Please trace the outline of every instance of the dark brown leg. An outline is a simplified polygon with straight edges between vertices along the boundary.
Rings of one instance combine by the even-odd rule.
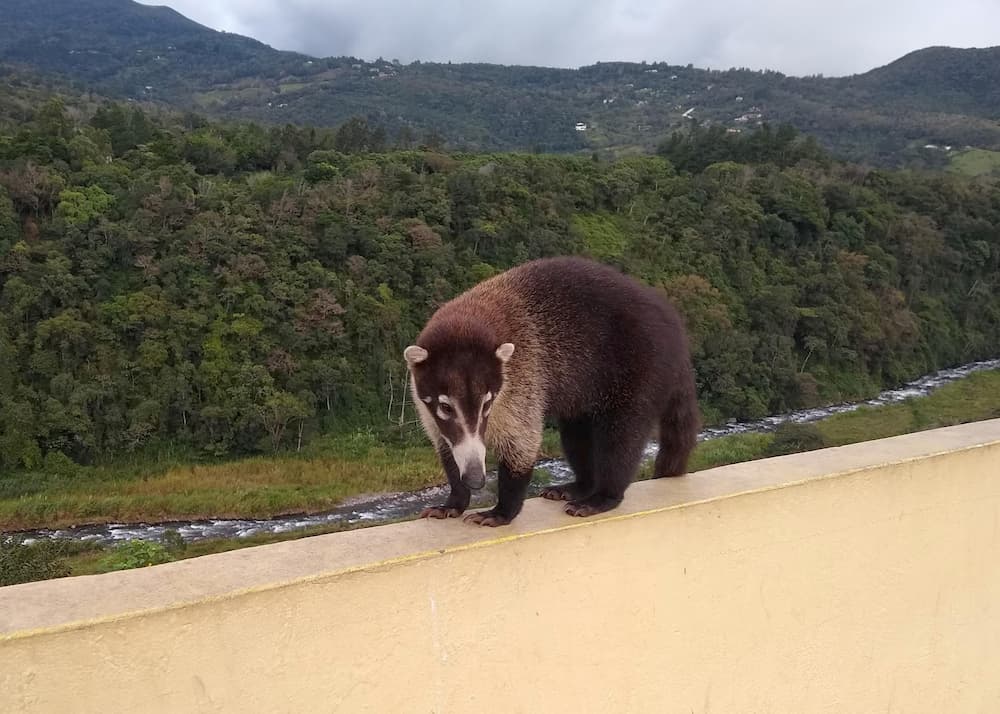
[[[461,481],[459,469],[452,455],[450,448],[445,442],[440,441],[437,448],[440,460],[447,476],[451,490],[448,497],[443,505],[425,508],[420,514],[420,518],[430,518],[441,519],[458,517],[467,509],[471,498],[471,490]]]
[[[615,413],[595,419],[593,431],[593,463],[594,487],[590,493],[567,504],[565,511],[572,516],[588,516],[614,509],[622,502],[625,491],[634,479],[640,464],[648,430],[646,420],[643,415]]]
[[[560,434],[564,455],[574,473],[575,481],[569,484],[547,487],[541,493],[542,497],[551,500],[564,501],[577,500],[586,497],[592,493],[594,487],[592,441],[592,424],[590,419],[586,417],[579,419],[560,422]]]
[[[527,490],[531,480],[532,470],[516,472],[512,471],[505,461],[501,460],[498,467],[498,498],[496,506],[491,510],[472,513],[465,517],[466,521],[485,526],[499,526],[509,524],[521,511]]]

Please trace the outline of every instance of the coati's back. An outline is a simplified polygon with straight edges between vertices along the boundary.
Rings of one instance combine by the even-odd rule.
[[[680,379],[690,367],[685,330],[677,312],[659,293],[610,267],[587,259],[564,257],[530,261],[481,283],[456,300],[456,306],[496,327],[498,340],[514,342],[516,352],[508,365],[508,375],[529,379],[545,392],[546,403],[556,415],[638,399],[654,398],[663,379]]]

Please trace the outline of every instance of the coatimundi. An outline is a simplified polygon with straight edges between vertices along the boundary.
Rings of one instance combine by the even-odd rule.
[[[573,483],[544,490],[544,498],[568,501],[567,514],[586,516],[617,508],[639,467],[646,442],[658,427],[660,448],[655,463],[655,477],[683,475],[700,424],[691,359],[683,322],[665,296],[605,265],[580,258],[561,257],[531,261],[486,280],[440,307],[404,355],[412,376],[412,393],[423,427],[438,452],[452,491],[443,505],[423,510],[422,517],[459,517],[469,506],[471,491],[484,486],[486,447],[492,448],[498,462],[498,501],[493,509],[468,515],[465,520],[487,526],[507,525],[520,512],[541,444],[545,417],[557,421],[564,453],[576,477]]]

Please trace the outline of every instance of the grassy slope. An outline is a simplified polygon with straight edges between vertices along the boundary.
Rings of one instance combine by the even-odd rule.
[[[995,171],[1000,171],[1000,152],[981,149],[970,149],[954,155],[950,162],[949,169],[968,176],[976,176],[989,174]]]
[[[349,498],[368,493],[384,493],[417,490],[444,480],[435,452],[422,439],[406,446],[382,444],[374,435],[361,433],[346,437],[332,437],[311,445],[301,454],[256,457],[213,464],[192,464],[182,456],[132,463],[119,462],[91,468],[78,468],[64,474],[24,474],[0,479],[0,531],[58,527],[84,523],[137,522],[240,517],[262,518],[291,513],[313,513],[329,510]],[[558,453],[558,436],[552,431],[544,439],[543,454]]]
[[[935,428],[1000,417],[1000,370],[973,374],[966,378],[943,387],[926,397],[911,399],[901,403],[879,407],[862,407],[852,412],[835,415],[814,424],[822,436],[824,446],[836,446],[878,439]],[[766,455],[774,437],[770,434],[747,434],[728,437],[700,444],[692,459],[691,470],[695,471],[716,466],[761,458]]]
[[[438,481],[441,473],[432,450],[427,447],[395,447],[378,444],[373,437],[358,434],[333,445],[319,446],[300,456],[258,457],[223,463],[199,465],[169,464],[116,465],[83,469],[63,475],[39,475],[26,485],[24,475],[14,480],[0,480],[0,530],[63,526],[78,523],[155,521],[215,517],[266,517],[283,513],[327,510],[352,496],[370,492],[386,492],[418,489]]]

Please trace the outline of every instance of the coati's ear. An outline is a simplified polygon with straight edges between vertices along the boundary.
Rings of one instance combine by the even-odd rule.
[[[411,367],[425,361],[428,356],[427,350],[416,345],[409,345],[404,351],[404,358]]]
[[[515,349],[514,345],[511,343],[502,343],[497,349],[495,353],[497,357],[502,363],[506,363],[512,355]]]

